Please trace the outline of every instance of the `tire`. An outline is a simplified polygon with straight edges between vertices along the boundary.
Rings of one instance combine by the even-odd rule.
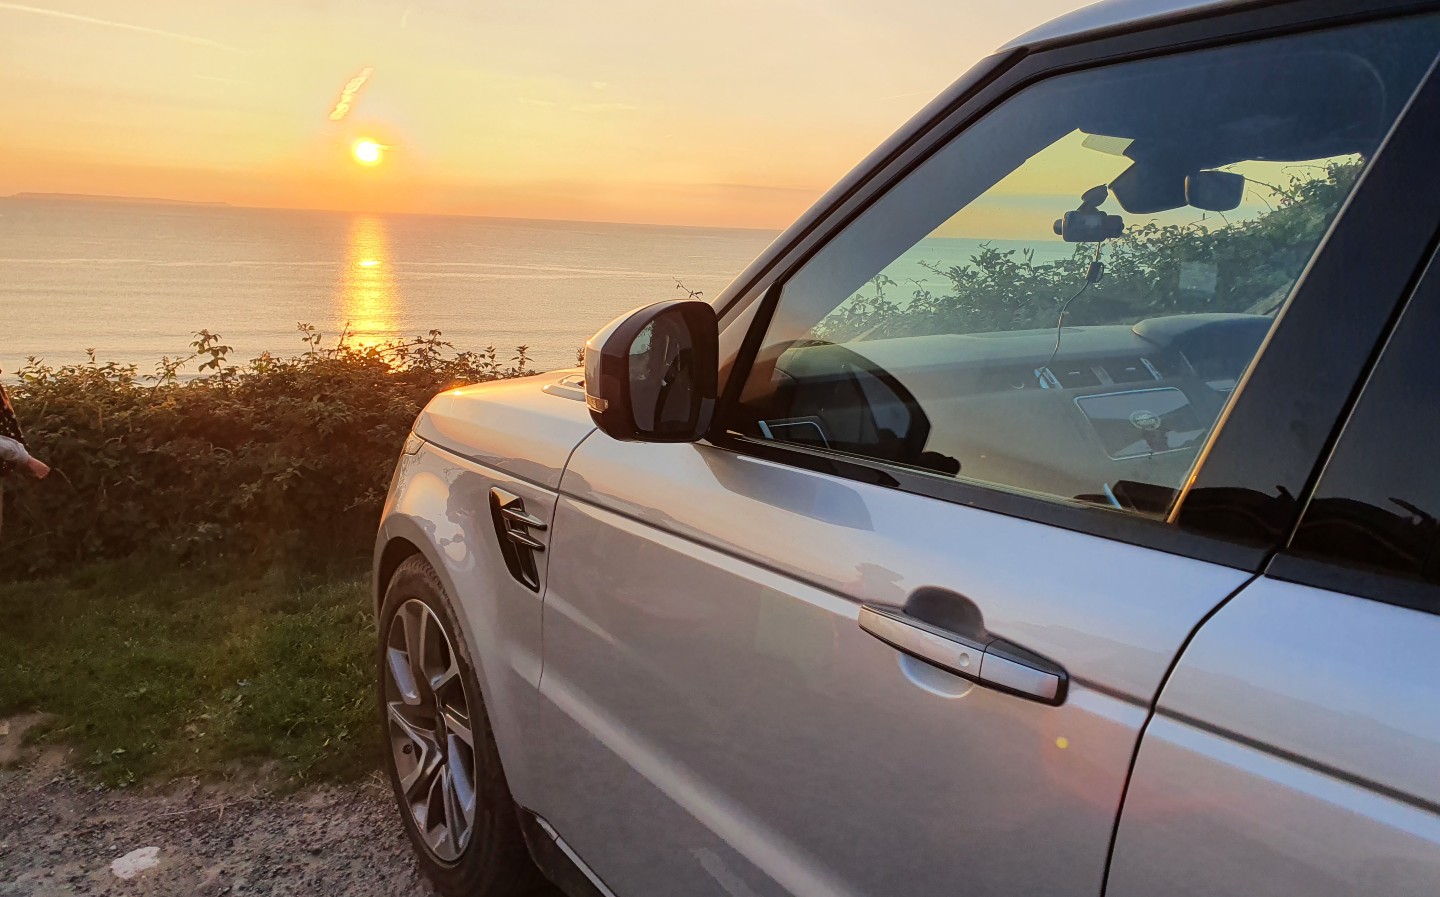
[[[423,557],[415,555],[400,563],[387,589],[379,617],[377,661],[377,690],[385,764],[405,829],[422,872],[444,897],[517,897],[535,894],[544,883],[525,846],[516,806],[506,782],[469,649],[440,579]]]

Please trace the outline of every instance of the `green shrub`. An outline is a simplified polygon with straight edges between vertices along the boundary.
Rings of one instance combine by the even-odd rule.
[[[1281,305],[1359,174],[1363,163],[1357,158],[1303,168],[1281,185],[1266,185],[1269,209],[1256,217],[1213,229],[1198,221],[1184,226],[1150,224],[1128,227],[1121,237],[1104,243],[1106,272],[1103,279],[1067,312],[1067,325],[1132,323],[1143,318],[1186,312],[1259,312]],[[811,337],[833,342],[942,333],[973,333],[1055,327],[1059,310],[1084,282],[1095,244],[1078,244],[1069,257],[1038,264],[1030,251],[1005,250],[986,244],[965,264],[944,267],[926,264],[940,286],[918,285],[906,296],[893,295],[899,284],[882,274],[871,280],[868,291],[850,297],[814,328]],[[1202,295],[1185,288],[1181,270],[1188,264],[1208,265],[1217,273],[1214,293]]]
[[[7,476],[3,527],[0,531],[0,577],[21,578],[65,569],[83,561],[160,551],[181,557],[256,556],[267,561],[344,562],[369,553],[391,471],[414,418],[433,394],[457,385],[530,374],[526,346],[504,364],[492,347],[480,353],[458,351],[439,334],[363,348],[342,338],[328,347],[313,326],[299,325],[305,349],[293,358],[265,354],[244,364],[233,364],[219,335],[200,331],[187,358],[162,360],[152,375],[141,375],[136,366],[97,361],[55,367],[31,358],[10,391],[32,450],[56,470],[46,482]],[[180,375],[190,363],[199,363],[194,377]]]

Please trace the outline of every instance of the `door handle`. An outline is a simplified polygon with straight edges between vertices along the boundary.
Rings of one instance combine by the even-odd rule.
[[[1067,691],[1068,677],[1063,668],[1046,659],[1002,639],[988,637],[982,641],[954,633],[892,608],[867,604],[860,608],[859,625],[864,631],[903,653],[971,681],[1025,698],[1053,705],[1063,704]]]

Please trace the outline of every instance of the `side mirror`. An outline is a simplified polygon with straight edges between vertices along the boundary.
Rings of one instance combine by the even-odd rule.
[[[585,392],[592,419],[604,433],[619,440],[657,442],[693,442],[708,433],[717,396],[718,370],[718,325],[713,307],[701,300],[671,300],[643,307],[611,322],[585,344]]]

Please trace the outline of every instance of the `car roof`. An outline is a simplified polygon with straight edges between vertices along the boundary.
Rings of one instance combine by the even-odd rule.
[[[1150,24],[1163,19],[1218,11],[1255,2],[1252,0],[1103,0],[1052,20],[1016,38],[1001,49],[1007,50],[1038,45],[1131,25]]]

